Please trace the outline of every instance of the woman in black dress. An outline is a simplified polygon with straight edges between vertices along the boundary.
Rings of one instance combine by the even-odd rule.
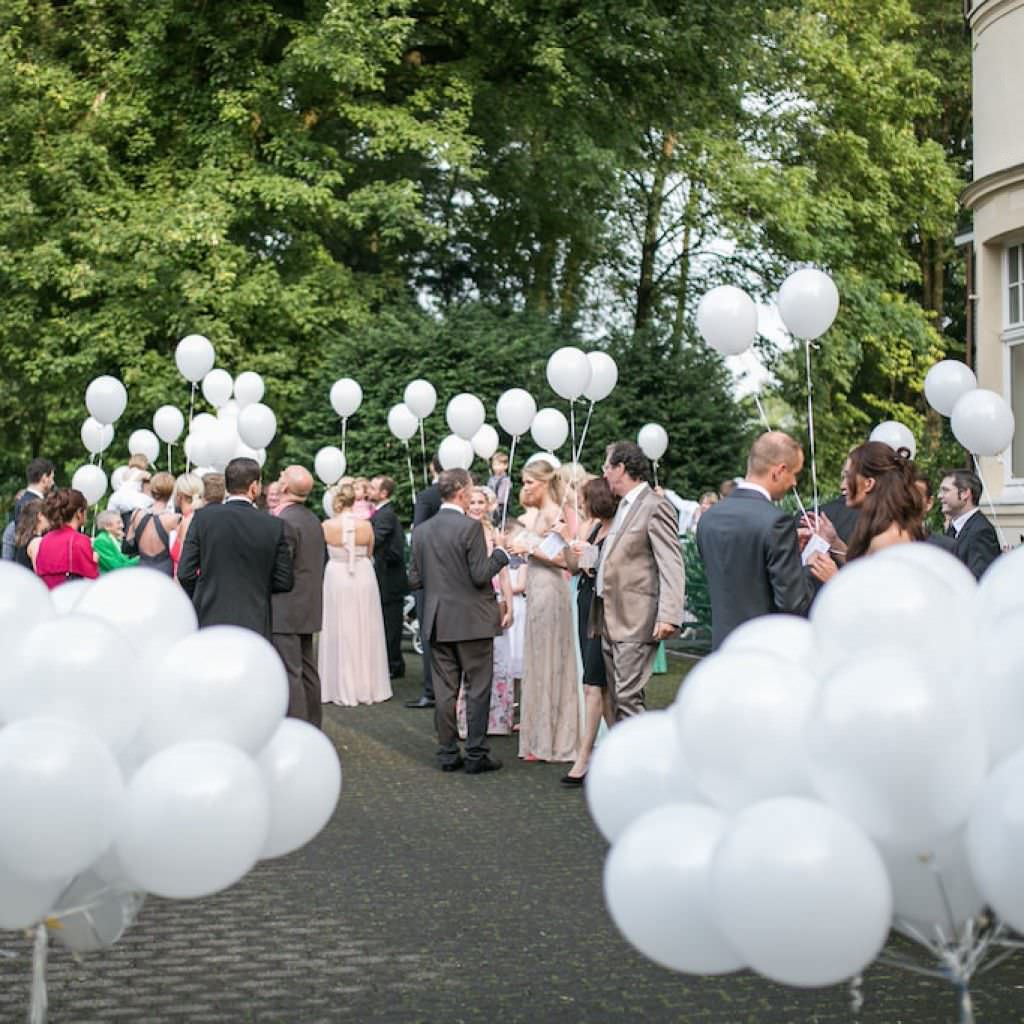
[[[596,566],[616,512],[617,500],[602,477],[597,477],[586,483],[581,490],[582,510],[587,522],[587,541],[573,543],[563,551],[567,567],[578,576],[577,596],[580,652],[582,661],[586,719],[577,759],[568,772],[560,781],[568,787],[580,787],[583,783],[602,717],[609,727],[614,724],[614,712],[609,691],[600,637],[589,637],[588,632],[591,605],[594,593]]]

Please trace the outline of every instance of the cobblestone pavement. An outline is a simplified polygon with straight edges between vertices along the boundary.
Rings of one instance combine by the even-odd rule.
[[[418,693],[418,677],[412,673],[387,705],[355,709],[329,708],[325,725],[344,759],[344,789],[337,813],[319,838],[295,855],[259,865],[240,885],[214,897],[186,903],[150,899],[135,926],[111,950],[76,961],[62,949],[52,951],[49,973],[50,1023],[91,1022],[312,1024],[316,1022],[564,1022],[661,1021],[700,1024],[816,1024],[954,1022],[958,1017],[951,989],[922,977],[873,969],[865,978],[863,1011],[854,1018],[845,986],[810,992],[782,989],[747,973],[706,980],[675,975],[646,962],[620,939],[602,907],[600,875],[606,847],[589,822],[581,793],[557,785],[565,766],[519,763],[511,739],[496,739],[493,753],[505,760],[505,770],[488,776],[445,775],[434,768],[430,712],[405,709],[401,701]],[[974,995],[979,1024],[1024,1020],[1024,956],[979,978]],[[5,932],[0,946],[0,1022],[25,1020],[30,980],[30,940]],[[655,700],[670,700],[672,681],[656,686]]]

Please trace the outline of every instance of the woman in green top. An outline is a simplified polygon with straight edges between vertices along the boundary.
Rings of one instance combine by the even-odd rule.
[[[93,547],[98,557],[100,575],[124,567],[138,565],[139,557],[128,557],[122,553],[121,544],[124,534],[124,526],[120,514],[112,510],[106,510],[97,515],[96,524],[98,532],[93,541]]]

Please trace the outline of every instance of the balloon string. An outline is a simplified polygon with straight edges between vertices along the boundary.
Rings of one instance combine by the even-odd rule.
[[[510,450],[508,472],[510,479],[509,486],[506,491],[503,503],[500,533],[504,533],[506,526],[508,504],[512,489],[513,469],[516,446],[518,435],[513,435]]]
[[[45,923],[36,926],[33,955],[32,981],[29,1014],[28,1018],[29,1024],[46,1024],[48,1005],[47,983],[46,977],[48,954],[48,935]]]
[[[411,459],[411,452],[407,438],[404,442],[406,450],[407,464],[412,498],[414,505],[416,498],[415,479]]]
[[[987,486],[981,469],[980,462],[977,455],[972,454],[975,470],[982,485],[982,497],[987,500],[989,508],[998,537],[1000,548],[1004,551],[1007,547],[1006,540],[1000,523],[998,517],[991,494]]]
[[[574,456],[574,461],[578,462],[584,446],[589,428],[591,420],[592,413],[594,409],[595,402],[591,399],[579,443]]]
[[[766,430],[771,431],[771,426],[762,402],[760,391],[756,391],[753,395],[759,415]]]
[[[342,417],[342,445],[341,447],[343,458],[346,454],[346,447],[347,425],[347,417]]]
[[[167,447],[168,469],[168,473],[173,476],[172,461],[172,445],[168,441]]]
[[[429,485],[427,460],[425,442],[424,422],[422,418],[419,421],[419,428],[421,447],[422,466],[424,482],[425,486]]]
[[[192,383],[189,408],[188,433],[190,436],[192,429],[193,415],[196,390],[196,382]],[[190,472],[191,464],[190,457],[186,447],[186,473]]]
[[[656,490],[659,486],[658,477],[658,460],[652,460],[654,476],[654,484]]]
[[[574,410],[575,400],[569,399],[571,442],[571,451],[573,459],[573,481],[572,485],[574,509],[574,533],[578,533],[579,521],[578,494],[578,488],[577,484],[578,476],[578,468]]]
[[[816,461],[816,444],[813,409],[813,385],[811,371],[811,341],[805,340],[805,360],[807,384],[808,424],[809,440],[811,459],[811,469],[815,517],[817,517],[819,506],[819,496]]]

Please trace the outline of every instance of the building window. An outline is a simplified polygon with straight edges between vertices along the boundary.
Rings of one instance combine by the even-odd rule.
[[[1010,327],[1024,325],[1024,244],[1018,244],[1007,247],[1007,317],[1006,326]]]
[[[1018,424],[1024,423],[1024,342],[1009,346],[1010,366],[1010,384],[1011,404],[1015,419]],[[1024,430],[1016,430],[1011,447],[1011,477],[1024,480]]]

